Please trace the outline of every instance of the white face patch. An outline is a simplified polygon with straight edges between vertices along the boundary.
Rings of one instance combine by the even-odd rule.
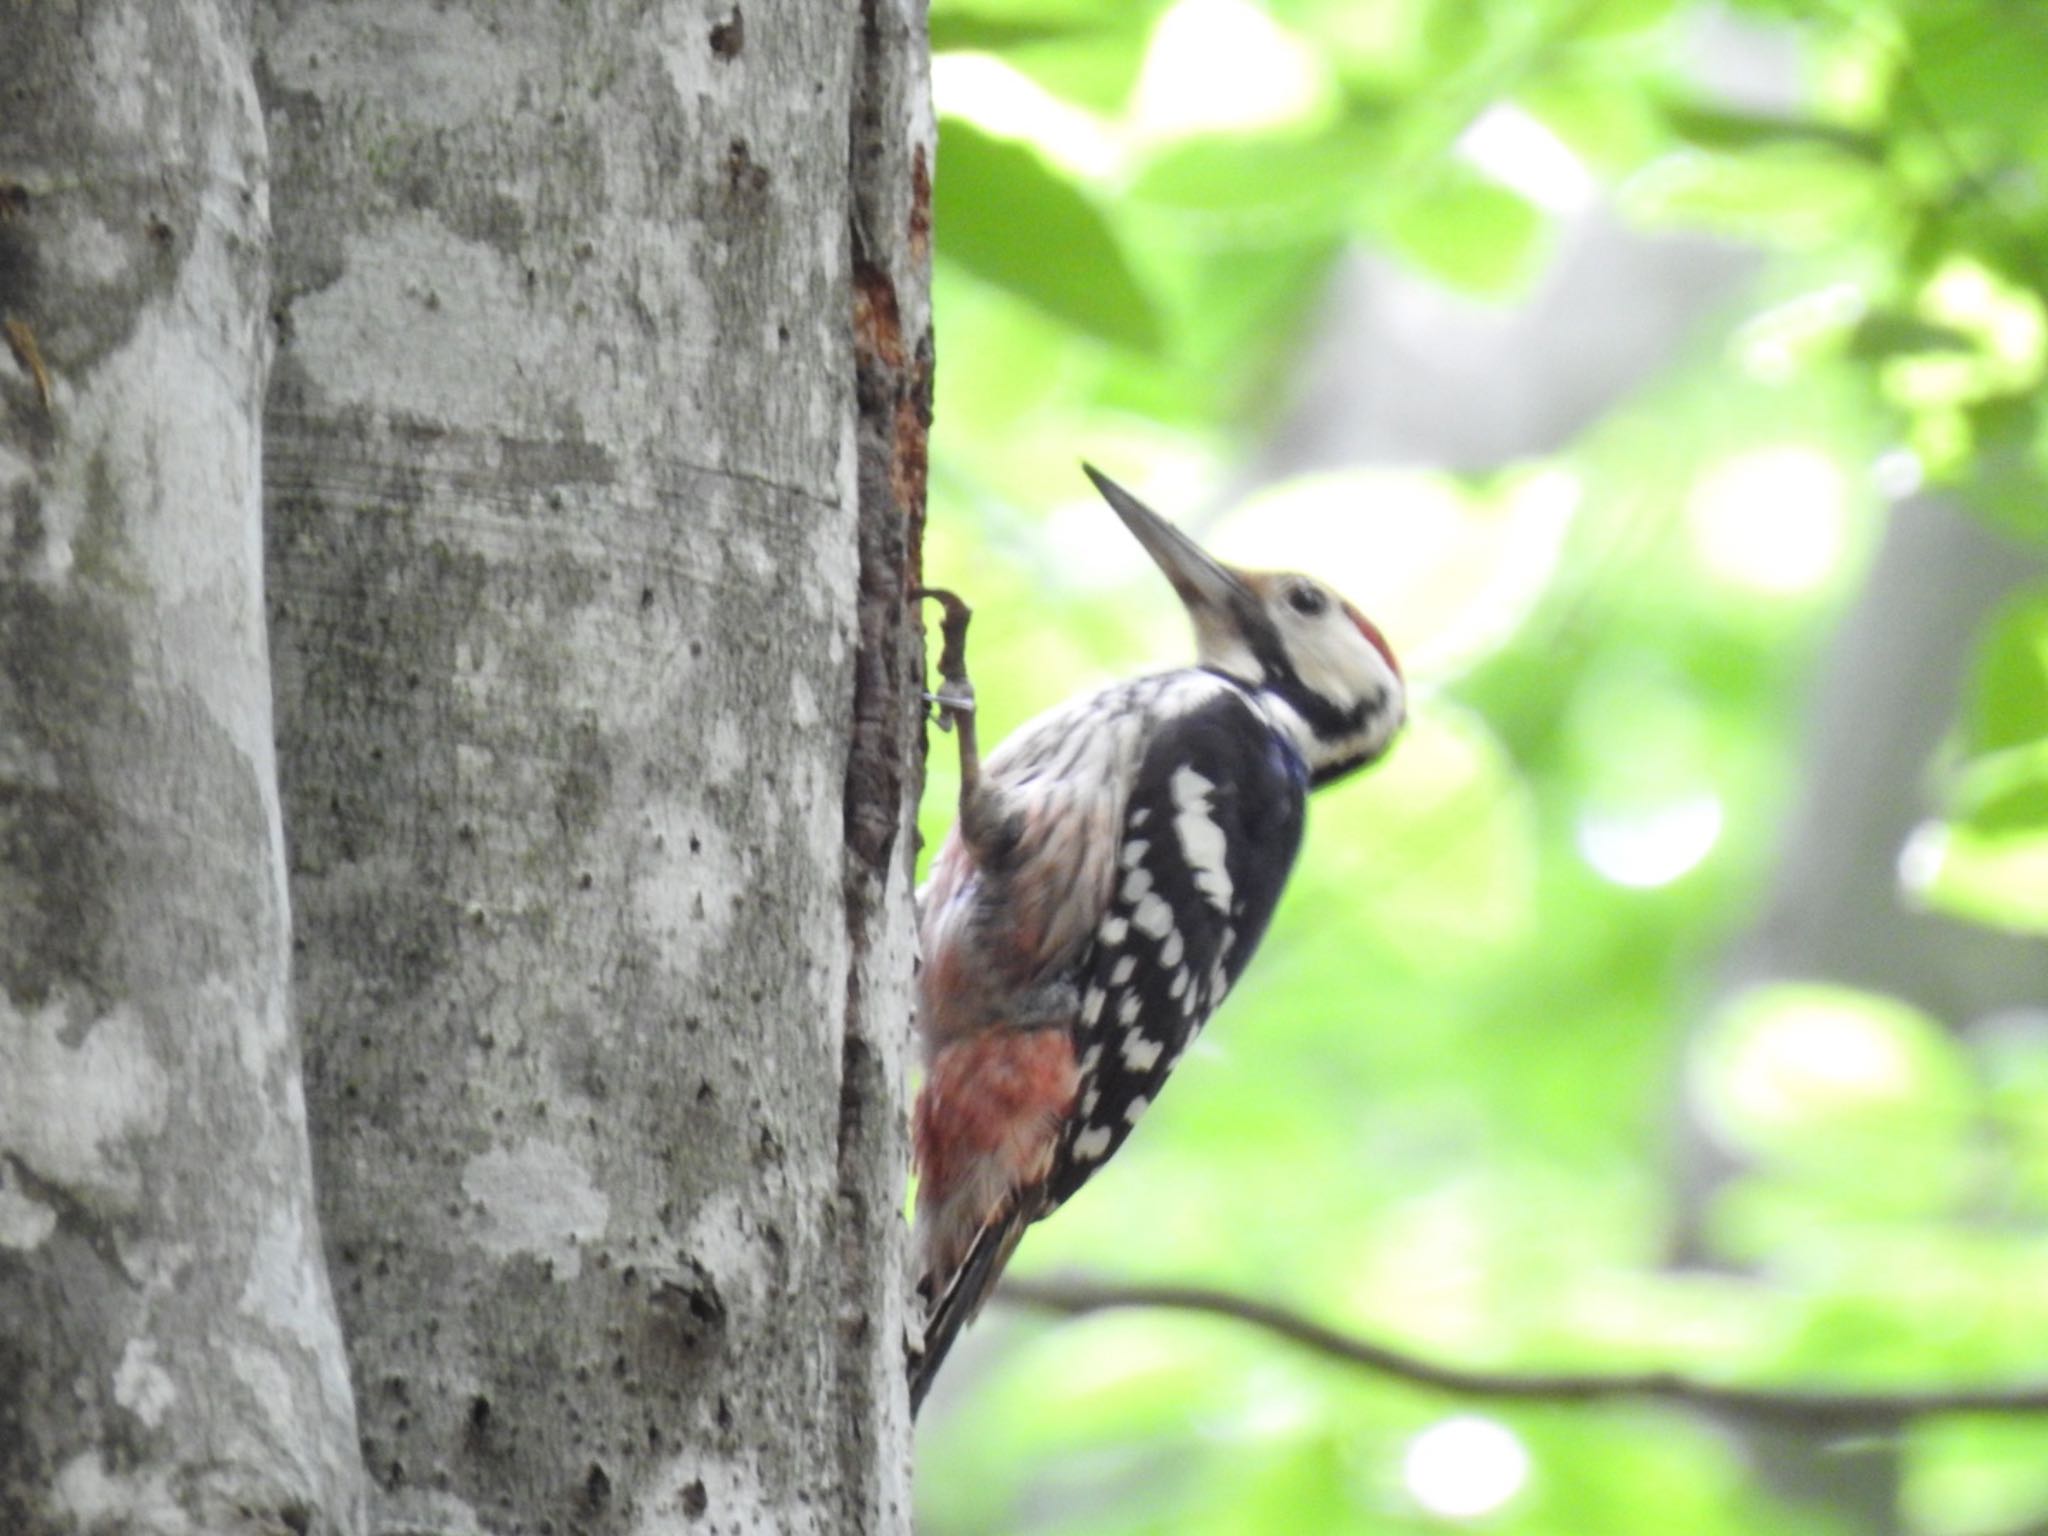
[[[1223,833],[1214,820],[1209,797],[1215,784],[1192,768],[1182,767],[1172,775],[1171,790],[1176,808],[1174,827],[1186,862],[1198,887],[1217,910],[1229,913],[1233,889],[1226,862],[1227,844]]]
[[[1155,1065],[1163,1050],[1163,1043],[1146,1037],[1137,1030],[1133,1029],[1126,1033],[1122,1041],[1121,1052],[1124,1063],[1129,1070],[1136,1072],[1147,1072]]]
[[[1088,1161],[1100,1160],[1107,1152],[1111,1137],[1110,1127],[1096,1127],[1077,1135],[1073,1143],[1073,1150],[1076,1157]]]

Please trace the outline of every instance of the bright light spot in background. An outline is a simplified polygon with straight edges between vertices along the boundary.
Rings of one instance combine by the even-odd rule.
[[[1511,478],[1489,498],[1474,497],[1454,478],[1429,471],[1358,470],[1303,477],[1263,490],[1222,520],[1206,541],[1218,557],[1254,568],[1309,570],[1344,594],[1383,628],[1411,676],[1441,677],[1497,648],[1514,632],[1546,588],[1583,490],[1579,477],[1567,469],[1544,465]]]
[[[1464,1520],[1481,1517],[1502,1508],[1525,1486],[1531,1467],[1529,1453],[1510,1429],[1492,1420],[1472,1415],[1459,1415],[1430,1426],[1411,1439],[1403,1459],[1403,1476],[1410,1494],[1427,1512],[1448,1519]]]
[[[1456,141],[1456,152],[1494,181],[1555,214],[1581,211],[1592,203],[1597,185],[1583,163],[1549,127],[1519,107],[1499,102],[1485,110]]]
[[[1709,854],[1722,833],[1724,818],[1721,800],[1711,793],[1702,793],[1674,803],[1641,810],[1588,810],[1580,815],[1575,830],[1577,846],[1586,863],[1610,883],[1643,890],[1668,885],[1696,868]]]
[[[1947,851],[1948,827],[1937,819],[1918,823],[1909,833],[1901,846],[1897,859],[1897,873],[1901,889],[1909,897],[1920,901],[1937,880]]]
[[[1848,486],[1840,468],[1828,454],[1813,448],[1788,445],[1761,449],[1728,458],[1706,472],[1693,486],[1684,509],[1694,548],[1712,572],[1727,581],[1772,595],[1790,596],[1814,590],[1830,577],[1846,550],[1849,536]]]
[[[2015,383],[2039,375],[2048,343],[2048,329],[2039,300],[2026,290],[1997,278],[1981,264],[1961,257],[1946,261],[1922,293],[1920,308],[1928,317],[1980,337],[1994,357],[2013,371],[2003,376]]]
[[[1134,91],[1130,115],[1137,135],[1153,140],[1272,127],[1309,117],[1332,93],[1328,70],[1314,51],[1248,0],[1180,0],[1158,21]]]
[[[1122,165],[1122,150],[1102,120],[1059,98],[1007,63],[988,54],[945,52],[933,57],[931,71],[934,111],[940,116],[960,117],[997,136],[1028,142],[1058,165],[1080,176],[1097,177],[1111,175]]]
[[[1870,467],[1871,482],[1877,492],[1888,500],[1902,500],[1920,490],[1924,480],[1924,470],[1919,456],[1909,447],[1898,447],[1879,454]]]
[[[1894,998],[1818,985],[1779,985],[1756,989],[1737,1000],[1702,1040],[1698,1081],[1711,1119],[1740,1146],[1784,1146],[1788,1136],[1836,1141],[1860,1124],[1873,1129],[1891,1124],[1898,1113],[1924,1110],[1941,1095],[1940,1028]]]

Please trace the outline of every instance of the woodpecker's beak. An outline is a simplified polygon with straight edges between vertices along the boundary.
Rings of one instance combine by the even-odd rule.
[[[1081,466],[1104,498],[1170,581],[1201,631],[1214,621],[1226,622],[1248,610],[1256,611],[1258,601],[1240,575],[1202,550],[1194,541],[1092,465]]]

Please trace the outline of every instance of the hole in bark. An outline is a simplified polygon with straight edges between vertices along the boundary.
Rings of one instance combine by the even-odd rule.
[[[744,27],[743,16],[736,6],[731,15],[725,20],[714,25],[709,34],[710,46],[715,56],[723,60],[730,60],[739,55],[744,46]]]
[[[488,1428],[492,1415],[492,1409],[489,1399],[482,1395],[477,1395],[472,1400],[469,1408],[468,1417],[469,1426],[473,1432],[481,1434]]]
[[[611,1494],[611,1484],[608,1475],[600,1464],[592,1462],[584,1482],[584,1493],[587,1501],[593,1508],[602,1506],[608,1502]]]
[[[640,605],[643,610],[651,609],[654,605],[655,593],[653,587],[643,587],[640,596]]]
[[[708,1511],[708,1494],[701,1479],[694,1479],[681,1491],[681,1503],[684,1514],[693,1519],[700,1517]]]

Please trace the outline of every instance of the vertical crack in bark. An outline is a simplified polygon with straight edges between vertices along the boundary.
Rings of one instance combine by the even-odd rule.
[[[841,1497],[852,1520],[908,1529],[908,1509],[895,1509],[873,1437],[899,1421],[882,1396],[902,1391],[898,1340],[873,1334],[900,1315],[889,1292],[904,1283],[891,1224],[898,1220],[903,1163],[893,1050],[885,1048],[889,1032],[908,1029],[908,1018],[891,1017],[908,988],[874,987],[893,952],[887,936],[894,861],[914,856],[901,834],[914,810],[922,779],[922,737],[916,705],[922,678],[922,637],[911,621],[907,595],[920,579],[930,401],[928,116],[922,110],[925,48],[922,0],[865,0],[862,8],[849,124],[849,228],[858,505],[855,682],[844,803],[846,850],[845,898],[849,956],[839,1121],[838,1236],[843,1262],[837,1380],[845,1429],[840,1448]]]

